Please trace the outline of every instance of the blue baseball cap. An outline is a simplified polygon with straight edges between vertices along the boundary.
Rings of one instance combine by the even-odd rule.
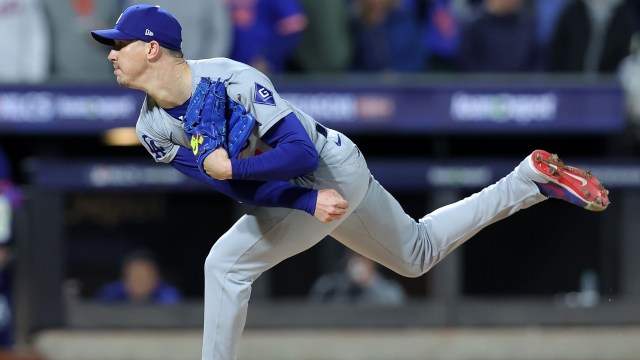
[[[141,40],[147,42],[154,40],[158,42],[161,46],[172,50],[181,51],[182,40],[181,37],[181,26],[175,17],[165,10],[158,6],[144,5],[135,5],[127,8],[119,17],[114,28],[105,30],[95,30],[90,33],[94,39],[103,44],[113,46],[116,40]]]

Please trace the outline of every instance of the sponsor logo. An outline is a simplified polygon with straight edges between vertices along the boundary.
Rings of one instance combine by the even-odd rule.
[[[255,87],[254,102],[256,103],[275,106],[275,100],[271,91],[265,87],[257,83],[255,83]]]
[[[333,142],[338,146],[341,146],[341,137],[338,135],[337,134],[338,140]]]
[[[564,174],[569,176],[579,181],[580,181],[582,186],[586,186],[587,184],[587,180],[581,177],[566,171],[565,170]]]
[[[556,94],[550,92],[537,94],[533,93],[526,94],[522,93],[485,93],[485,94],[462,92],[457,92],[451,97],[450,110],[450,114],[452,119],[457,122],[494,122],[498,123],[513,122],[524,124],[534,122],[547,122],[554,121],[557,116],[559,99]]]
[[[154,34],[151,30],[147,29],[145,29],[145,36],[154,36]]]
[[[129,188],[141,186],[170,186],[183,184],[187,178],[181,173],[176,171],[171,167],[157,167],[156,165],[146,166],[141,166],[138,164],[125,164],[121,165],[103,164],[98,164],[88,169],[88,181],[91,186],[96,188],[109,187],[118,187]]]
[[[197,155],[199,150],[199,145],[203,143],[204,139],[200,134],[197,134],[191,137],[190,145],[192,149],[194,155]]]
[[[69,122],[67,121],[82,122],[82,126],[86,126],[88,121],[105,123],[121,121],[129,121],[133,117],[137,117],[140,111],[137,97],[132,95],[81,95],[59,94],[49,91],[29,91],[27,92],[0,92],[0,123],[46,123],[54,121]]]
[[[317,120],[326,124],[363,122],[370,123],[381,123],[390,122],[399,112],[397,110],[398,106],[393,96],[384,94],[368,93],[359,94],[346,92],[321,92],[299,93],[292,92],[282,94],[283,98]]]

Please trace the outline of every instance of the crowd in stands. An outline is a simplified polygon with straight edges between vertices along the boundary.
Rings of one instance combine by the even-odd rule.
[[[623,59],[630,54],[632,36],[640,30],[640,7],[635,0],[288,0],[191,0],[185,3],[165,0],[154,0],[153,4],[163,6],[177,17],[183,25],[184,52],[186,58],[229,57],[252,65],[265,73],[327,74],[385,72],[408,73],[476,72],[512,72],[616,73]],[[0,26],[4,31],[4,51],[13,55],[4,57],[0,72],[0,82],[87,81],[113,80],[105,49],[90,38],[89,30],[112,27],[112,21],[128,6],[146,1],[133,0],[0,0]]]

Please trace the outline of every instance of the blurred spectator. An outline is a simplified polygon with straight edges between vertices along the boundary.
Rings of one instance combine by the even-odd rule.
[[[113,21],[121,12],[119,1],[107,0],[41,0],[45,9],[51,25],[52,77],[59,80],[80,81],[93,81],[98,80],[113,81],[112,64],[105,60],[104,48],[93,40],[90,34],[91,30],[99,28],[113,28]]]
[[[0,82],[4,83],[9,82],[13,83],[22,82],[40,82],[45,80],[49,74],[50,62],[50,40],[48,36],[48,24],[40,0],[0,0],[0,31],[3,35],[2,46],[2,51],[5,55],[0,63]]]
[[[461,35],[459,54],[459,60],[462,70],[473,72],[526,72],[538,69],[539,56],[537,52],[535,28],[533,19],[523,6],[523,0],[484,0],[479,13],[465,25]]]
[[[226,4],[226,0],[189,0],[187,4],[172,0],[156,0],[152,1],[138,0],[123,0],[122,11],[131,5],[140,4],[150,4],[157,5],[167,10],[178,19],[182,27],[182,38],[189,41],[183,41],[183,47],[182,51],[187,59],[204,59],[216,57],[228,57],[230,53],[232,36],[232,30],[229,10]]]
[[[625,107],[633,130],[638,139],[640,139],[640,31],[632,36],[630,50],[630,54],[622,60],[617,75],[624,91]]]
[[[308,73],[340,73],[348,70],[353,56],[353,42],[351,41],[349,11],[349,6],[345,0],[302,0],[301,3],[308,18],[308,25],[303,32],[301,41],[294,54],[292,65],[292,70]]]
[[[353,70],[357,71],[374,72],[384,71],[393,72],[418,72],[423,71],[426,57],[425,50],[420,44],[420,30],[416,14],[409,11],[397,0],[354,0],[353,34],[356,48]]]
[[[629,54],[630,39],[634,31],[634,13],[632,6],[633,0],[628,1],[620,0],[573,0],[565,9],[560,16],[550,44],[549,53],[549,70],[555,72],[592,73],[616,73],[621,60]]]
[[[181,292],[175,287],[167,283],[162,280],[158,263],[153,254],[145,250],[137,250],[126,256],[123,262],[121,270],[121,279],[105,285],[99,289],[96,295],[96,300],[103,303],[114,304],[146,304],[173,305],[179,303],[182,299]]]
[[[541,69],[549,69],[548,61],[549,59],[549,47],[551,39],[559,18],[562,12],[570,0],[537,0],[532,3],[534,13],[536,29],[536,36],[540,55]]]
[[[230,57],[235,60],[248,64],[265,73],[280,73],[284,71],[300,40],[303,31],[307,25],[307,18],[298,0],[228,0],[234,29],[233,44]]]
[[[565,8],[568,4],[569,0],[537,0],[533,2],[536,26],[536,36],[539,44],[543,45],[548,44],[552,36],[560,16]]]
[[[310,294],[310,301],[318,303],[345,303],[379,305],[385,305],[389,306],[402,304],[406,299],[406,293],[400,284],[393,280],[385,277],[378,271],[378,265],[371,260],[356,253],[350,253],[347,259],[346,266],[343,272],[330,273],[322,276],[313,284]]]
[[[459,43],[461,22],[469,17],[470,7],[469,3],[465,0],[404,0],[404,6],[410,10],[421,15],[420,20],[422,35],[422,46],[426,49],[427,57],[427,63],[425,67],[429,72],[448,71],[457,71],[459,67],[457,63],[458,59],[457,55]]]
[[[9,162],[0,148],[0,360],[37,360],[42,358],[37,354],[27,353],[23,353],[16,347],[13,293],[13,270],[12,266],[13,254],[11,247],[12,243],[12,232],[13,228],[12,215],[14,211],[19,205],[21,201],[21,193],[17,187],[12,183]]]

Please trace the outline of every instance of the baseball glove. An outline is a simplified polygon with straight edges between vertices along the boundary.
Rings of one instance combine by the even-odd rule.
[[[244,149],[246,141],[251,134],[256,121],[255,117],[250,113],[246,109],[243,105],[228,98],[227,101],[227,114],[226,118],[228,119],[228,140],[226,149],[228,152],[230,157],[235,157]]]
[[[224,82],[219,79],[214,81],[207,77],[203,77],[194,92],[188,106],[183,127],[184,131],[191,136],[190,144],[201,172],[206,173],[203,166],[204,160],[208,155],[219,147],[223,147],[228,153],[230,158],[234,158],[239,154],[252,131],[256,120],[243,106],[228,98]]]

